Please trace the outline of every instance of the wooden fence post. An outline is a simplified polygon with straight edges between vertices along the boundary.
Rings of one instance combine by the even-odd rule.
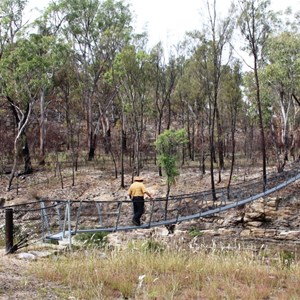
[[[11,252],[13,248],[13,210],[12,208],[9,208],[5,209],[5,227],[6,245],[6,254],[11,253]]]

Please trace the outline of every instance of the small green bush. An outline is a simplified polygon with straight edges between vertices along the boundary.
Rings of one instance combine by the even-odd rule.
[[[198,229],[194,227],[193,227],[189,229],[188,232],[192,237],[199,237],[203,235],[203,232],[202,232]]]
[[[157,241],[150,239],[151,240],[147,240],[144,244],[143,242],[142,248],[144,251],[154,253],[152,252],[159,253],[157,252],[162,252],[164,249],[163,245],[162,245]]]
[[[294,260],[295,262],[295,253],[291,251],[287,250],[283,250],[281,251],[280,252],[280,260],[283,266],[289,268],[291,265]]]

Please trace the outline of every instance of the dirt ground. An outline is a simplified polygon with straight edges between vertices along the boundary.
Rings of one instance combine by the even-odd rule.
[[[37,278],[29,272],[30,266],[36,262],[23,258],[19,258],[20,253],[5,255],[5,251],[1,249],[0,254],[0,300],[19,300],[42,299],[63,299],[59,296],[63,293],[62,292],[67,290],[67,288],[52,282],[46,282],[41,280]]]

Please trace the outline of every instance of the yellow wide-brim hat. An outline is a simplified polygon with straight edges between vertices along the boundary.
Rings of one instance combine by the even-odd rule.
[[[139,176],[135,176],[134,179],[134,181],[143,181],[143,178]]]

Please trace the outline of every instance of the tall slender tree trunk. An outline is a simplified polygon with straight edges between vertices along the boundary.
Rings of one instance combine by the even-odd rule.
[[[189,158],[193,161],[194,160],[193,149],[193,136],[194,138],[193,131],[193,127],[191,130],[191,126],[190,122],[191,123],[188,109],[187,111],[187,126],[188,142],[188,154]]]
[[[16,106],[11,98],[7,97],[7,101],[8,100],[13,113],[15,117],[18,129],[17,134],[14,141],[14,161],[7,187],[7,191],[10,191],[13,179],[16,175],[17,161],[20,154],[23,158],[24,164],[24,170],[21,174],[28,174],[32,173],[33,169],[31,163],[30,153],[27,140],[27,137],[25,133],[25,130],[28,123],[34,101],[28,103],[26,109],[24,113],[21,112],[20,108]]]
[[[28,145],[28,140],[26,135],[24,131],[21,136],[22,146],[22,155],[24,164],[24,168],[23,175],[30,174],[33,172],[33,168],[32,167],[30,153]]]
[[[220,117],[219,110],[217,106],[216,108],[216,113],[217,131],[218,135],[217,139],[218,145],[218,149],[219,167],[219,177],[218,182],[221,182],[221,171],[224,170],[224,165],[225,167],[224,160],[224,151],[223,136],[223,132]]]
[[[215,189],[214,174],[214,165],[215,157],[214,134],[215,112],[215,108],[210,107],[209,125],[210,131],[209,129],[210,135],[209,139],[210,143],[210,168],[211,186],[212,196],[214,201],[217,200],[216,195]]]
[[[23,174],[28,174],[32,173],[33,169],[32,168],[27,138],[25,133],[25,129],[29,120],[29,117],[31,113],[32,104],[28,104],[25,113],[21,114],[23,118],[19,118],[17,110],[19,109],[14,105],[12,100],[8,99],[11,105],[12,110],[16,118],[18,129],[18,131],[14,141],[14,160],[13,165],[9,179],[7,187],[7,191],[10,191],[13,179],[15,177],[16,173],[17,164],[18,156],[21,154],[23,158],[24,164],[24,170]],[[19,143],[21,147],[21,152],[20,154],[20,150]]]
[[[255,54],[254,57],[254,69],[256,88],[256,93],[257,103],[259,114],[259,125],[261,137],[261,147],[263,163],[263,180],[264,188],[266,187],[267,181],[266,167],[267,163],[266,148],[265,138],[263,120],[263,115],[261,106],[260,91],[260,87],[258,73],[257,59]]]
[[[161,133],[162,129],[162,122],[163,112],[161,109],[159,112],[159,117],[157,127],[157,135],[158,137]],[[161,178],[163,176],[162,171],[162,167],[160,166],[158,166],[158,173]],[[157,163],[156,160],[156,152],[155,155],[155,164]]]
[[[121,171],[120,169],[121,175],[121,187],[124,188],[125,188],[124,171],[124,152],[126,148],[124,146],[124,138],[123,121],[123,116],[122,118],[122,122],[120,138],[120,165]],[[126,143],[126,138],[125,141]]]
[[[167,220],[168,214],[168,205],[170,192],[171,186],[170,182],[168,180],[167,185],[167,191],[166,195],[165,210],[165,220]]]
[[[89,149],[88,160],[91,161],[94,159],[95,155],[96,145],[97,135],[92,132],[90,132],[90,136],[91,135],[89,139]]]
[[[204,118],[201,118],[200,133],[200,145],[201,149],[200,162],[200,168],[202,172],[203,176],[206,172],[205,161],[205,148],[204,150],[205,143],[204,126]]]
[[[233,172],[235,161],[235,135],[234,133],[235,129],[236,128],[232,129],[232,155],[231,162],[230,173],[227,186],[227,195],[228,199],[230,198],[230,194],[229,191],[231,183]]]
[[[40,97],[40,160],[39,164],[44,165],[45,163],[45,93],[44,89],[42,89]]]
[[[92,100],[88,92],[86,91],[85,90],[85,95],[87,106],[87,122],[88,142],[88,150],[89,148],[88,155],[88,161],[92,161],[94,158],[95,157],[96,141],[97,136],[96,135],[94,132],[93,127],[93,117],[92,104]]]
[[[171,125],[171,102],[169,98],[168,101],[167,105],[168,109],[168,113],[167,122],[167,128],[165,129],[170,129]]]
[[[235,161],[235,148],[236,144],[235,139],[236,123],[237,115],[237,106],[233,105],[235,106],[231,108],[231,133],[232,151],[232,155],[231,162],[230,173],[227,186],[227,195],[228,199],[230,198],[230,194],[229,192],[232,178]]]

